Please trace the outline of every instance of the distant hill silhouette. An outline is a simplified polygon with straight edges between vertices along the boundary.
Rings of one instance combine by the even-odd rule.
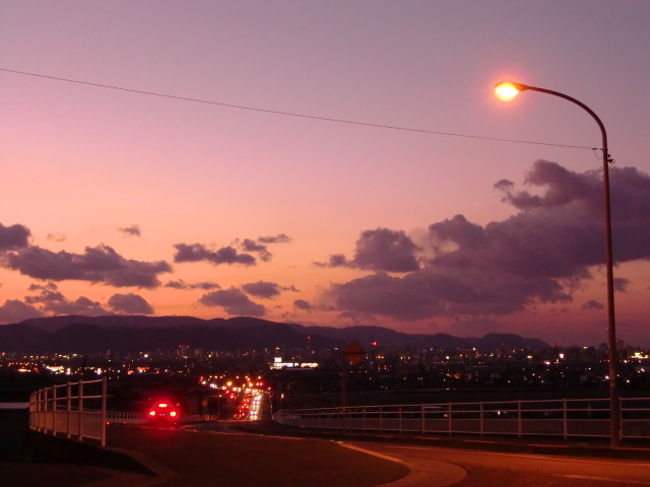
[[[504,348],[518,348],[543,349],[549,346],[539,339],[527,338],[512,334],[489,334],[481,338],[462,338],[444,334],[408,334],[377,326],[357,326],[345,328],[336,328],[320,326],[307,326],[291,323],[279,323],[251,317],[222,318],[207,320],[184,316],[153,317],[112,315],[93,317],[71,315],[26,320],[18,324],[0,325],[0,351],[69,352],[86,353],[97,352],[109,349],[122,352],[153,350],[157,349],[172,350],[182,343],[206,350],[224,350],[247,349],[281,346],[287,348],[304,348],[309,335],[309,345],[316,349],[341,346],[354,339],[366,346],[375,341],[381,346],[393,346],[402,345],[423,348],[469,348],[474,347],[483,352]]]

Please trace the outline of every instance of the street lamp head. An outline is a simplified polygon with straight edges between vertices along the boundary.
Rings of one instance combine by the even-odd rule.
[[[510,101],[516,97],[520,91],[526,89],[526,86],[519,83],[513,82],[500,82],[495,85],[495,93],[498,98],[504,101]]]

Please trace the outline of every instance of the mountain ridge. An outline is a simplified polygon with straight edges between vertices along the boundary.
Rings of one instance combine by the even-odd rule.
[[[307,326],[295,323],[284,323],[249,317],[218,318],[206,320],[189,316],[174,316],[152,317],[137,315],[116,315],[94,316],[68,315],[63,316],[29,319],[16,324],[0,325],[0,351],[34,351],[45,352],[76,351],[99,351],[109,348],[122,351],[161,349],[172,349],[181,343],[204,349],[236,349],[280,346],[298,348],[308,346],[319,348],[342,346],[354,339],[367,347],[374,341],[381,346],[406,346],[418,348],[475,348],[484,352],[502,348],[528,348],[538,350],[549,348],[548,344],[537,338],[528,338],[513,334],[490,333],[482,337],[457,337],[443,333],[433,334],[410,334],[379,326],[355,326],[343,328],[320,326]]]

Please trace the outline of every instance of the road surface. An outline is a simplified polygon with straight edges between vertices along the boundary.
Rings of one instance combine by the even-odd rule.
[[[412,446],[370,442],[352,442],[351,446],[360,448],[398,459],[415,471],[430,472],[429,480],[422,478],[414,483],[408,483],[408,479],[395,482],[395,486],[429,487],[437,485],[435,471],[438,462],[444,462],[453,466],[462,468],[467,474],[465,478],[453,485],[461,487],[630,487],[650,487],[650,462],[606,459],[565,457],[549,455],[518,454],[420,446]]]
[[[204,487],[208,486],[229,487],[370,487],[389,482],[404,476],[409,471],[402,465],[344,448],[330,440],[278,437],[247,433],[190,431],[169,427],[135,427],[111,425],[108,430],[108,446],[137,452],[169,470],[164,482],[157,484],[166,487]],[[125,487],[126,483],[116,484]]]

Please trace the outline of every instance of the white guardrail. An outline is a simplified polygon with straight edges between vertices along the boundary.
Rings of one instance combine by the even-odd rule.
[[[520,437],[527,435],[574,437],[608,437],[610,433],[610,419],[609,399],[571,399],[474,402],[356,406],[329,408],[281,410],[274,414],[274,421],[304,428],[314,428],[426,434],[431,433],[442,434],[513,435]],[[638,398],[621,398],[621,438],[650,439],[650,397]]]
[[[56,436],[60,434],[69,439],[76,439],[80,441],[87,439],[99,440],[101,447],[106,446],[107,398],[107,385],[106,378],[94,380],[71,382],[40,389],[31,394],[29,405],[29,423],[31,430]]]

